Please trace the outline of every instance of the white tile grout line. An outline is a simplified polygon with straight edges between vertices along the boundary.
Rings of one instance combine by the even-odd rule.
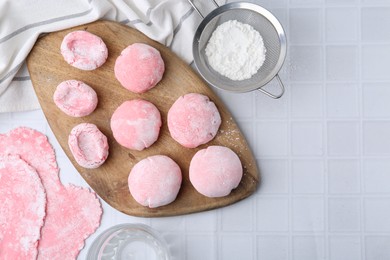
[[[358,164],[359,164],[360,176],[359,175],[360,181],[360,226],[360,247],[361,259],[365,259],[365,231],[364,222],[365,218],[364,213],[364,196],[365,198],[364,190],[364,186],[363,179],[364,181],[363,164],[364,145],[363,140],[364,136],[363,127],[363,99],[362,66],[362,43],[361,45],[362,37],[362,8],[359,0],[358,7],[358,27],[359,29],[357,33],[358,43],[358,58],[357,63],[359,64],[358,71],[358,77],[359,81],[358,88],[359,92],[358,99],[359,105],[358,103],[359,113],[359,130],[360,140],[359,144],[360,156]]]
[[[291,156],[292,152],[291,137],[292,122],[291,120],[292,116],[291,101],[291,74],[290,76],[291,70],[291,60],[289,55],[290,51],[290,46],[291,45],[287,44],[288,50],[287,65],[288,67],[286,71],[286,79],[288,82],[288,86],[290,86],[290,91],[286,91],[287,97],[287,111],[286,115],[288,123],[287,140],[288,140],[287,147],[288,154],[287,161],[287,185],[288,207],[288,242],[287,240],[288,246],[288,250],[287,255],[288,259],[293,259],[293,213],[292,180],[292,161]],[[287,32],[290,32],[290,15],[291,7],[291,0],[287,2],[286,22],[287,20],[286,28]],[[291,36],[291,33],[287,36]],[[286,40],[289,42],[289,39]]]
[[[184,244],[183,248],[184,246],[183,252],[184,250],[183,255],[186,259],[187,258],[188,252],[188,237],[189,233],[187,229],[187,219],[185,216],[183,219],[184,224],[183,222],[184,228]]]
[[[222,251],[222,231],[221,233],[222,227],[222,223],[221,218],[222,210],[223,209],[219,208],[216,213],[216,240],[216,244],[215,246],[217,249],[215,258],[220,260],[224,260],[222,259],[222,255],[220,254]]]
[[[329,222],[328,185],[328,144],[327,121],[327,98],[326,94],[327,78],[327,70],[326,63],[327,65],[326,52],[327,45],[326,30],[326,15],[327,9],[324,4],[322,10],[322,50],[323,54],[322,67],[323,65],[322,74],[323,80],[322,84],[323,96],[322,103],[323,131],[322,135],[323,139],[323,171],[324,191],[323,195],[324,203],[324,256],[325,259],[330,259],[330,248],[328,238],[329,240]]]
[[[253,194],[251,195],[255,197],[254,198],[251,202],[252,204],[251,208],[252,212],[252,253],[253,259],[257,259],[259,255],[259,252],[257,247],[258,243],[258,237],[257,220],[258,222],[257,215],[257,208],[258,202],[257,204],[258,198],[257,194]],[[260,182],[261,180],[261,172],[260,174]],[[259,160],[255,160],[257,164],[258,161]]]

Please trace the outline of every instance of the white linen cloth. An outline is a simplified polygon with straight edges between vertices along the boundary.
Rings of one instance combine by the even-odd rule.
[[[43,33],[52,32],[91,22],[100,19],[117,21],[137,29],[150,38],[168,46],[183,59],[189,63],[192,59],[192,39],[200,19],[186,0],[60,0],[1,0],[0,5],[0,112],[20,111],[39,108],[39,103],[33,89],[25,63],[25,59],[29,53],[38,37]],[[206,1],[207,5],[199,1],[197,4],[208,6],[210,4]]]

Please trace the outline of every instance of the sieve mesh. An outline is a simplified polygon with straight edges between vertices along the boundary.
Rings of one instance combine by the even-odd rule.
[[[202,77],[210,84],[218,88],[236,92],[244,92],[257,89],[268,83],[278,72],[283,64],[286,52],[286,43],[283,29],[280,24],[273,15],[266,10],[257,5],[246,3],[230,3],[216,9],[205,18],[199,26],[194,38],[193,48],[193,52],[195,63]],[[250,25],[259,32],[263,39],[266,50],[265,61],[256,74],[249,79],[239,81],[235,81],[223,76],[214,70],[209,64],[205,53],[205,49],[212,34],[219,25],[230,20],[233,20]]]

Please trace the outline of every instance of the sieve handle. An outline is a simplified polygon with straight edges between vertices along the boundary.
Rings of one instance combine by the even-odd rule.
[[[204,18],[204,16],[203,15],[193,2],[192,0],[188,0],[188,1],[191,5],[196,11],[203,20]],[[219,7],[218,3],[214,0],[212,0],[215,6],[218,7]]]
[[[277,95],[275,95],[261,88],[258,89],[259,91],[272,98],[277,99],[279,98],[284,94],[285,90],[283,83],[280,78],[278,74],[275,75],[277,76],[275,76],[278,81],[280,89],[281,89],[281,92]]]

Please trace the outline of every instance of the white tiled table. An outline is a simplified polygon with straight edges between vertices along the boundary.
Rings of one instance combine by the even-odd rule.
[[[263,259],[267,260],[280,259],[308,260],[319,259],[356,259],[379,260],[390,259],[390,28],[390,0],[259,0],[255,2],[271,10],[280,20],[286,29],[288,37],[288,57],[280,74],[288,90],[281,100],[272,100],[256,92],[238,95],[217,91],[228,106],[245,134],[258,161],[262,183],[254,195],[243,201],[221,209],[183,216],[146,219],[127,216],[115,211],[103,202],[104,214],[101,227],[87,241],[85,249],[80,254],[79,259],[84,259],[87,251],[95,237],[108,227],[119,223],[136,222],[146,223],[165,235],[175,259]],[[61,150],[46,122],[41,111],[0,114],[0,131],[4,132],[20,125],[30,126],[47,134],[55,148],[63,182],[87,186]]]

